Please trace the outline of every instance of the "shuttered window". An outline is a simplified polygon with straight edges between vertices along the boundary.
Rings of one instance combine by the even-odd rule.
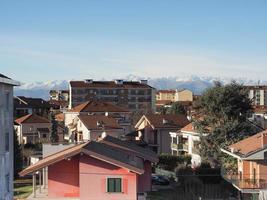
[[[122,192],[122,187],[121,182],[122,182],[121,178],[108,178],[107,181],[107,192],[112,193],[118,193]]]

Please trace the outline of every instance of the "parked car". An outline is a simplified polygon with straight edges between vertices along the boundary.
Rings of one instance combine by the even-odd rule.
[[[157,185],[169,185],[170,183],[169,179],[165,176],[159,175],[152,175],[152,184]]]

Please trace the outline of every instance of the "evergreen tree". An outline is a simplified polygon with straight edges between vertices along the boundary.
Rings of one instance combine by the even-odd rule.
[[[196,104],[195,107],[200,115],[201,117],[195,121],[195,125],[199,132],[204,133],[211,133],[206,136],[201,137],[201,146],[200,153],[203,160],[211,163],[212,164],[219,164],[222,158],[220,152],[220,148],[223,148],[244,138],[248,136],[253,134],[258,131],[247,121],[247,117],[251,110],[251,101],[248,96],[248,91],[244,89],[243,85],[241,85],[233,81],[231,83],[224,86],[219,82],[216,82],[214,87],[206,90]]]
[[[18,173],[22,170],[23,166],[23,159],[22,150],[21,146],[18,141],[18,137],[14,129],[13,137],[14,153],[14,177],[16,178],[18,177]]]
[[[181,115],[179,114],[185,115],[187,114],[185,109],[183,105],[179,102],[176,102],[172,103],[171,107],[168,108],[166,112],[168,114],[172,114]]]
[[[52,125],[50,137],[50,142],[53,143],[57,143],[59,139],[58,135],[57,130],[58,125],[56,119],[55,121],[55,116],[53,112],[51,112],[50,116],[50,120]]]

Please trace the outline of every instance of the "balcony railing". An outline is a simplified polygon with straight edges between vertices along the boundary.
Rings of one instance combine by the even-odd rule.
[[[240,176],[235,174],[228,174],[223,171],[225,170],[222,170],[222,177],[227,181],[232,184],[241,189],[266,189],[267,187],[267,180],[262,179],[246,178],[240,178]],[[248,176],[249,178],[249,175]]]
[[[188,144],[181,144],[171,143],[171,147],[172,149],[181,150],[188,151]]]

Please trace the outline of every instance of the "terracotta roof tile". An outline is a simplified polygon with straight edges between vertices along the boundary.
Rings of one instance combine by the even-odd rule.
[[[181,131],[186,132],[191,132],[198,133],[195,129],[192,122],[190,123],[181,129]]]
[[[157,91],[158,95],[160,93],[170,93],[173,94],[177,92],[174,90],[159,90]]]
[[[78,117],[86,127],[89,130],[99,130],[116,129],[122,129],[122,127],[118,124],[117,120],[113,118],[108,116],[98,115],[79,115]],[[98,124],[100,125],[97,125]]]
[[[110,112],[131,112],[128,109],[118,106],[108,102],[98,101],[89,101],[75,107],[70,111],[75,112]]]
[[[267,130],[265,130],[261,132],[252,136],[242,140],[236,143],[229,146],[229,149],[233,148],[235,152],[242,155],[246,155],[255,151],[259,150],[263,148],[263,135],[265,135],[267,134]]]
[[[41,98],[35,98],[20,96],[18,96],[14,98],[14,107],[19,108],[29,107],[34,108],[42,108],[49,109],[51,107],[49,103]],[[23,103],[20,102],[22,101]]]
[[[27,115],[26,115],[22,117],[15,120],[15,122],[19,124],[30,123],[50,123],[50,121],[46,118],[33,114],[29,114]]]
[[[190,123],[189,122],[185,115],[181,115],[165,114],[167,115],[159,114],[148,114],[150,115],[145,115],[145,119],[146,117],[147,119],[154,128],[175,128],[179,129],[185,126]]]
[[[120,167],[128,169],[134,172],[140,174],[144,174],[144,169],[143,162],[138,153],[134,153],[137,147],[131,152],[122,149],[126,146],[119,147],[118,145],[122,145],[122,143],[118,143],[117,141],[115,145],[111,144],[115,141],[110,139],[110,135],[108,141],[110,142],[105,144],[104,140],[96,142],[92,141],[77,145],[51,155],[46,157],[35,164],[28,167],[21,172],[20,173],[21,176],[24,176],[30,173],[32,173],[50,165],[54,164],[64,159],[66,159],[81,153],[83,153],[89,156],[93,157]],[[146,154],[146,150],[142,150],[142,154]]]
[[[116,84],[115,81],[93,81],[92,83],[88,83],[85,81],[70,81],[70,83],[71,87],[84,88],[123,88],[127,89],[136,88],[148,88],[146,89],[153,88],[147,84],[141,83],[137,81],[124,81],[123,84]]]
[[[107,136],[98,142],[103,143],[120,148],[124,150],[126,150],[132,152],[136,154],[144,159],[148,160],[152,162],[157,163],[158,161],[157,155],[151,150],[150,149],[141,147],[129,141],[123,141],[117,138],[111,137],[112,136]]]
[[[64,113],[58,113],[60,114],[56,114],[55,117],[56,120],[61,122],[64,121],[65,116]]]

